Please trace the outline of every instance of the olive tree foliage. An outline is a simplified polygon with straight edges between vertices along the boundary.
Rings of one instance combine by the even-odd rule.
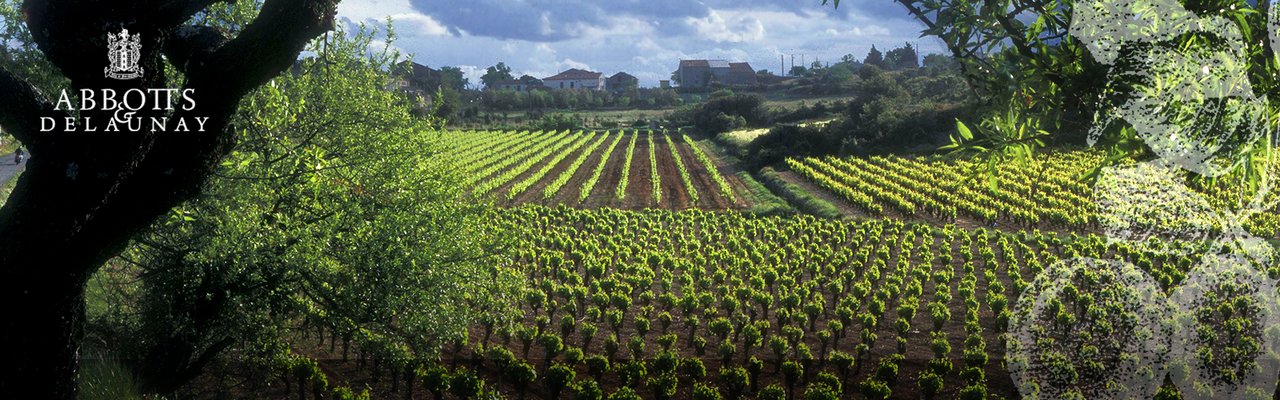
[[[1220,136],[1196,139],[1226,148],[1220,156],[1244,161],[1232,173],[1246,176],[1256,186],[1260,179],[1254,156],[1266,149],[1259,135],[1246,129],[1206,120],[1240,112],[1240,103],[1203,91],[1197,95],[1173,95],[1168,88],[1196,79],[1160,65],[1213,65],[1211,79],[1236,80],[1247,77],[1252,97],[1268,96],[1264,111],[1248,118],[1274,123],[1277,94],[1276,70],[1280,64],[1273,49],[1280,36],[1269,2],[1247,2],[1243,0],[1183,1],[1174,0],[1088,1],[1066,0],[894,0],[923,25],[922,36],[941,40],[983,105],[978,121],[960,122],[951,149],[988,156],[990,169],[1006,159],[1024,163],[1034,159],[1033,150],[1051,143],[1092,144],[1110,151],[1113,161],[1153,158],[1151,138],[1143,136],[1130,122],[1116,118],[1115,110],[1135,100],[1160,95],[1162,104],[1187,105],[1156,111],[1169,121],[1193,126]],[[1113,18],[1108,25],[1090,33],[1082,11],[1094,10],[1091,17]],[[839,7],[841,0],[821,1]],[[1213,86],[1202,80],[1199,85]]]
[[[0,296],[5,304],[25,304],[0,311],[5,325],[0,340],[12,348],[0,369],[0,398],[24,397],[38,392],[43,398],[75,399],[80,352],[85,333],[87,280],[109,260],[121,253],[130,241],[176,205],[196,197],[233,146],[237,136],[230,123],[243,97],[289,68],[309,41],[333,29],[337,0],[249,0],[251,17],[228,29],[205,22],[209,12],[234,1],[222,0],[143,0],[121,1],[60,0],[0,1],[0,121],[3,131],[22,143],[31,155],[6,202],[0,208]],[[192,133],[185,124],[124,129],[108,134],[90,128],[88,120],[109,120],[117,107],[65,107],[55,103],[63,89],[70,93],[143,90],[167,87],[195,93],[199,106],[172,108],[156,97],[145,99],[133,118],[203,118],[202,128]],[[145,74],[121,81],[103,73],[109,36],[126,29],[140,38],[136,62]],[[67,122],[48,129],[41,124],[48,119]]]
[[[319,330],[382,358],[437,356],[442,344],[452,343],[482,316],[507,316],[521,279],[504,267],[508,243],[504,228],[492,225],[489,206],[467,195],[430,121],[410,116],[411,103],[401,94],[383,89],[393,62],[399,58],[387,40],[381,50],[369,51],[377,33],[362,27],[358,32],[335,31],[307,47],[315,56],[303,59],[293,73],[280,76],[244,98],[232,122],[239,139],[201,195],[176,207],[135,240],[103,273],[137,277],[137,290],[130,296],[112,297],[115,312],[97,317],[93,328],[109,334],[126,359],[136,359],[149,391],[169,394],[222,354],[263,360],[287,356],[284,331],[296,328]]]

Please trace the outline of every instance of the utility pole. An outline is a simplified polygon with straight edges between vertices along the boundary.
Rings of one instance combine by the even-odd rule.
[[[791,66],[793,70],[795,65],[794,62],[794,54],[792,54],[791,57]],[[790,69],[785,72],[789,75],[791,70]]]

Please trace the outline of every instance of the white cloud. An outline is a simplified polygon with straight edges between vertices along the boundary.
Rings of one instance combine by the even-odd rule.
[[[719,42],[754,42],[765,37],[765,29],[763,24],[759,19],[745,15],[739,17],[730,25],[717,11],[712,10],[709,16],[702,18],[687,17],[685,21],[691,27],[701,36]]]
[[[408,0],[346,0],[339,3],[338,8],[338,17],[349,19],[355,23],[367,22],[384,23],[387,17],[391,17],[394,24],[402,27],[407,26],[411,28],[407,30],[400,28],[399,33],[403,34],[407,33],[428,36],[443,36],[448,35],[448,29],[438,21],[413,9]]]
[[[844,31],[839,31],[835,29],[827,29],[825,32],[826,35],[833,37],[862,36],[889,36],[891,35],[890,31],[886,28],[881,27],[877,25],[871,25],[864,27],[857,27]]]
[[[476,87],[482,86],[481,76],[485,75],[486,69],[472,65],[458,65],[460,66],[455,66],[463,72],[464,77],[468,79],[470,84]]]
[[[391,15],[394,24],[406,24],[414,28],[411,32],[427,36],[447,36],[448,32],[447,28],[429,16],[417,13],[403,13]]]

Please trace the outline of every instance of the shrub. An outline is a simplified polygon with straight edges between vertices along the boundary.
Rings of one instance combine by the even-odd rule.
[[[452,374],[449,386],[449,392],[462,399],[470,399],[481,393],[484,386],[484,381],[468,370],[459,370]]]
[[[971,386],[966,387],[960,391],[959,400],[985,400],[987,396],[987,388],[982,384],[976,384]]]
[[[806,390],[803,396],[803,400],[839,400],[839,394],[833,389],[822,383],[812,383]]]
[[[926,372],[920,375],[919,384],[925,399],[931,399],[933,398],[942,391],[944,384],[943,378],[939,375],[932,373]]]
[[[772,384],[761,390],[757,395],[757,400],[785,400],[787,395],[785,389],[781,386],[777,384]]]
[[[597,354],[589,357],[585,360],[588,369],[588,373],[598,381],[602,379],[603,374],[610,369],[610,363],[608,359],[601,355]]]
[[[608,400],[643,400],[635,391],[628,387],[622,387],[613,393],[609,395]]]
[[[948,359],[942,358],[929,360],[925,369],[937,375],[945,375],[953,369],[952,363]]]
[[[634,360],[622,365],[618,369],[618,376],[628,385],[635,385],[642,382],[647,373],[644,362],[639,360]]]
[[[980,382],[984,380],[984,374],[981,368],[975,367],[967,367],[962,370],[960,374],[961,378],[967,382],[971,384]]]
[[[603,393],[596,381],[585,381],[579,381],[576,386],[577,390],[574,396],[574,400],[601,400],[603,397]]]
[[[879,363],[875,372],[875,378],[888,384],[891,385],[895,384],[897,380],[899,370],[897,365],[887,360],[881,360]]]
[[[663,374],[655,378],[649,378],[646,383],[646,386],[654,393],[655,397],[661,400],[670,398],[676,392],[678,384],[678,380],[676,376],[672,374]]]
[[[887,399],[892,394],[892,390],[885,383],[869,378],[860,384],[860,392],[867,400],[880,400]]]
[[[692,392],[692,400],[722,400],[719,392],[700,383],[695,383]]]
[[[727,96],[715,98],[701,104],[682,107],[671,113],[668,119],[673,123],[679,126],[693,126],[705,133],[715,135],[737,127],[746,126],[758,126],[767,123],[767,114],[763,109],[764,97],[758,94],[733,94]]]
[[[547,370],[543,383],[551,394],[551,398],[555,399],[562,390],[575,380],[576,374],[572,368],[561,364],[556,364]]]
[[[552,113],[544,116],[538,124],[539,129],[546,130],[573,130],[582,129],[582,125],[583,121],[579,118],[567,114],[559,113]]]
[[[720,371],[720,379],[722,384],[728,391],[730,400],[737,399],[741,394],[743,390],[747,388],[750,382],[750,377],[748,373],[745,369],[740,367],[730,368],[724,368],[722,367]]]
[[[840,378],[826,372],[822,372],[815,378],[815,382],[826,386],[829,388],[839,397],[842,393],[842,384]]]
[[[684,373],[690,376],[693,380],[697,381],[705,377],[706,371],[705,367],[701,360],[697,358],[688,358],[680,362],[679,369]]]

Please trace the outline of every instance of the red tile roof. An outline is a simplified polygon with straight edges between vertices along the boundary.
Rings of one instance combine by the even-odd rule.
[[[603,75],[598,72],[587,71],[573,68],[551,77],[544,78],[544,80],[561,80],[584,79],[596,79]]]
[[[709,64],[707,60],[681,60],[679,66],[682,67],[709,67]]]
[[[743,62],[741,63],[730,63],[730,70],[736,72],[741,72],[754,73],[754,70],[750,67],[748,63]]]

